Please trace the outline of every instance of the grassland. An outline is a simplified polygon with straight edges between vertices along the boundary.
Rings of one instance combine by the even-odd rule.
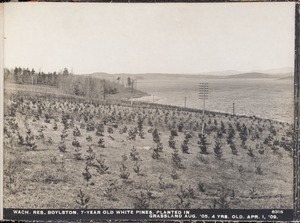
[[[202,111],[194,109],[186,109],[159,105],[137,104],[132,107],[124,105],[108,105],[50,97],[41,98],[35,94],[25,97],[20,94],[6,95],[5,103],[4,172],[4,207],[11,208],[187,208],[292,208],[292,170],[293,126],[286,123],[252,117],[240,116],[211,112],[207,112],[204,119],[206,144],[201,136]]]

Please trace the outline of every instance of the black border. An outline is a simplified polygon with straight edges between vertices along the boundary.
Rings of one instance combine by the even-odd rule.
[[[297,0],[264,0],[248,0],[244,1],[234,0],[64,0],[42,0],[37,2],[58,2],[81,3],[164,3],[239,3],[243,2],[247,3],[270,2],[295,2],[295,50],[294,73],[294,142],[293,163],[294,167],[293,180],[293,209],[186,209],[198,215],[203,214],[208,214],[210,217],[212,214],[219,215],[217,214],[223,215],[227,214],[230,218],[203,218],[199,217],[194,219],[167,219],[155,218],[153,219],[146,215],[118,215],[99,215],[81,214],[76,218],[72,217],[69,215],[54,214],[50,215],[46,214],[42,215],[32,214],[33,210],[46,212],[51,210],[62,211],[75,210],[79,212],[84,211],[84,209],[21,209],[3,208],[3,220],[26,221],[53,221],[57,220],[62,221],[92,221],[90,220],[99,221],[129,220],[140,221],[173,221],[183,220],[187,221],[191,220],[224,221],[256,221],[253,219],[236,219],[232,218],[232,215],[242,216],[251,215],[259,215],[261,219],[255,219],[261,221],[295,221],[300,219],[300,199],[299,195],[300,179],[299,173],[300,161],[299,140],[300,114],[299,110],[300,83],[300,31],[300,2]],[[284,214],[275,214],[278,218],[276,219],[268,217],[264,219],[261,218],[262,215],[268,216],[273,214],[274,211],[283,211]],[[31,214],[13,214],[13,210],[28,210]],[[29,0],[20,0],[17,2],[33,2]],[[0,2],[11,2],[11,0],[0,0]],[[106,209],[115,211],[118,209]],[[88,209],[93,210],[98,211],[95,209]],[[153,212],[156,210],[152,208]]]

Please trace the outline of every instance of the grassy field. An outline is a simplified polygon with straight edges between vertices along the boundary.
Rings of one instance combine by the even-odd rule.
[[[292,208],[292,176],[293,172],[292,159],[292,140],[293,130],[292,125],[282,122],[210,112],[205,114],[205,140],[201,134],[202,113],[200,110],[150,105],[146,108],[137,106],[105,105],[50,98],[41,98],[34,96],[7,95],[5,100],[4,159],[4,208],[187,208]]]
[[[49,95],[56,98],[85,99],[88,97],[84,96],[76,96],[70,89],[69,93],[60,88],[47,86],[48,85],[29,85],[23,84],[5,83],[5,90],[8,92],[13,93],[17,91],[21,94],[28,95],[36,95],[40,93],[43,95]],[[115,83],[109,83],[111,84],[111,88],[115,88],[116,89],[116,93],[109,93],[105,94],[106,100],[127,100],[131,98],[139,98],[145,96],[149,95],[148,94],[142,91],[135,89],[126,88],[119,85]],[[95,98],[98,100],[103,100],[103,93],[99,93]],[[93,98],[92,96],[91,99]]]

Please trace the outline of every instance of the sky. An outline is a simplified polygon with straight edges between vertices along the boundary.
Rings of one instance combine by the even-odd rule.
[[[32,3],[5,3],[4,30],[5,37],[4,48],[4,67],[11,68],[18,66],[32,68],[46,72],[59,71],[65,67],[78,74],[98,72],[117,73],[184,73],[188,74],[217,71],[230,70],[247,71],[273,69],[294,66],[294,3],[212,3],[208,4],[202,3],[135,4],[99,3]]]

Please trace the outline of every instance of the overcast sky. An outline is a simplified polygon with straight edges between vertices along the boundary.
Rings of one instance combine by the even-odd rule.
[[[82,3],[78,4],[70,3],[6,3],[5,8],[5,67],[10,68],[17,66],[40,69],[46,72],[59,70],[65,67],[73,69],[74,73],[106,72],[111,73],[145,73],[149,72],[164,73],[195,73],[228,70],[250,71],[289,67],[293,67],[294,59],[294,3],[253,3],[175,4],[110,4]]]

